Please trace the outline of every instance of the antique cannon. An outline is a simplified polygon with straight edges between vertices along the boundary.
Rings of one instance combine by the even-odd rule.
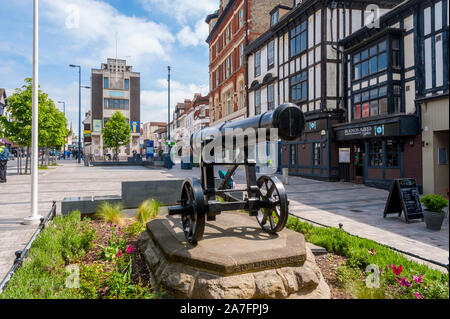
[[[215,139],[222,138],[222,142],[225,146],[225,137],[227,130],[239,128],[240,129],[233,139],[233,148],[243,149],[243,161],[221,162],[206,162],[202,156],[200,161],[201,179],[188,178],[182,183],[180,205],[169,207],[169,215],[181,214],[184,234],[189,243],[195,243],[201,239],[204,233],[205,221],[214,221],[217,215],[223,211],[240,210],[247,210],[250,216],[255,216],[262,229],[269,233],[275,233],[281,231],[287,222],[288,214],[288,201],[286,192],[282,183],[274,176],[262,176],[256,179],[256,161],[249,158],[249,152],[250,142],[246,136],[241,136],[250,129],[254,129],[257,137],[266,141],[270,141],[274,139],[270,133],[270,129],[278,129],[277,139],[288,141],[296,140],[303,132],[305,125],[303,113],[296,104],[287,103],[281,105],[274,110],[257,116],[220,124],[215,126],[205,128],[193,134],[190,139],[191,147],[199,140],[201,151]],[[235,191],[226,187],[237,168],[245,165],[247,188],[242,190],[247,195],[242,199],[237,199],[229,193]],[[215,186],[214,165],[230,165],[226,175],[217,189]],[[221,198],[225,201],[219,201],[217,197]]]

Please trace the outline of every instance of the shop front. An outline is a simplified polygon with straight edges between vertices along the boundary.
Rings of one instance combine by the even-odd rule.
[[[394,115],[368,121],[336,124],[333,127],[338,145],[341,179],[351,182],[364,184],[375,187],[388,189],[393,179],[400,178],[415,178],[421,190],[422,184],[421,137],[418,117],[414,115]]]
[[[290,175],[299,176],[315,179],[330,181],[339,181],[341,173],[338,161],[337,145],[334,139],[334,133],[331,127],[342,119],[342,111],[337,110],[331,111],[323,111],[315,113],[310,113],[305,116],[306,123],[305,130],[300,138],[292,142],[282,142],[282,157],[283,167],[288,168]]]

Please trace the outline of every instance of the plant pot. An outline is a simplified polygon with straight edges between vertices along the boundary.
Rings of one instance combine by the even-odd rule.
[[[424,210],[423,213],[426,225],[427,228],[433,230],[440,230],[445,216],[444,212],[433,212],[428,210]]]

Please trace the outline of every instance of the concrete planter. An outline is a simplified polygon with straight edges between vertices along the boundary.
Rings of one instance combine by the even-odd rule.
[[[424,217],[426,225],[427,228],[433,230],[440,230],[445,216],[444,212],[433,212],[425,209],[423,212]]]

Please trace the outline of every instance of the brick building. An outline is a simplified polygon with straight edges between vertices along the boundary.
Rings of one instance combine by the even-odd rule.
[[[247,0],[222,0],[218,9],[215,13],[208,15],[205,22],[209,24],[210,33],[206,41],[209,45],[210,59],[209,67],[210,81],[210,90],[209,99],[211,124],[216,124],[220,122],[247,117],[246,89],[247,85],[246,74],[246,61],[244,51],[247,44],[258,37],[266,30],[270,23],[269,13],[277,4],[292,5],[292,0],[269,0],[265,1]]]

